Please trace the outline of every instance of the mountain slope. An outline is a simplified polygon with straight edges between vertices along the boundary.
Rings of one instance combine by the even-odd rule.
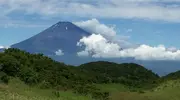
[[[5,50],[2,48],[0,48],[0,52],[3,52]]]
[[[54,55],[56,51],[61,50],[65,53],[72,54],[73,54],[80,50],[79,49],[76,45],[79,40],[84,36],[87,36],[91,34],[87,32],[78,27],[72,23],[70,22],[60,22],[56,24],[38,34],[30,38],[19,43],[15,44],[10,47],[15,48],[17,48],[23,50],[25,50],[32,53],[42,53],[48,55]]]

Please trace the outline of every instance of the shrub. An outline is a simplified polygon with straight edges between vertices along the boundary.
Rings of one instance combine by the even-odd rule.
[[[139,90],[138,93],[142,93],[141,94],[145,93],[145,91]]]
[[[53,93],[58,99],[60,96],[60,92],[58,91],[53,91]]]
[[[10,79],[11,78],[7,75],[5,75],[1,77],[1,79],[4,83],[8,84]]]
[[[96,91],[92,93],[92,97],[95,99],[100,100],[109,100],[109,94],[110,96],[109,92]]]

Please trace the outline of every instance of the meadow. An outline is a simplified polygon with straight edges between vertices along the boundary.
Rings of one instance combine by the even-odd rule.
[[[121,84],[97,84],[97,88],[98,87],[105,91],[109,91],[110,93],[110,100],[179,100],[180,98],[180,80],[171,80],[173,81],[169,81],[165,82],[154,88],[149,90],[141,90],[136,88],[133,89]],[[8,85],[3,83],[0,84],[0,100],[94,100],[90,97],[92,96],[84,96],[76,94],[75,94],[71,91],[59,91],[57,95],[53,89],[41,89],[37,87],[31,87],[25,84],[21,81],[19,79],[13,78],[15,79],[11,79]]]

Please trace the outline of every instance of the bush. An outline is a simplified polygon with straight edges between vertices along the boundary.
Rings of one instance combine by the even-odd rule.
[[[5,75],[1,77],[1,80],[6,84],[8,84],[10,79],[11,78],[7,75]]]
[[[60,96],[60,92],[58,91],[53,91],[53,93],[58,99]]]
[[[86,95],[90,94],[92,97],[93,98],[97,100],[109,100],[109,94],[110,96],[109,92],[104,92],[97,88],[95,85],[91,84],[88,84],[84,85],[78,85],[74,88],[74,92],[79,94]]]
[[[30,84],[31,85],[39,83],[39,80],[38,75],[35,71],[30,68],[22,68],[19,76],[21,80],[25,82],[26,84]]]
[[[109,100],[109,94],[110,96],[109,92],[96,91],[92,93],[92,97],[95,99],[100,100]]]
[[[20,68],[20,64],[18,60],[14,57],[9,55],[4,55],[6,56],[2,56],[0,60],[1,68],[2,66],[1,70],[7,74],[11,76],[17,76],[18,73]]]
[[[51,87],[52,87],[50,83],[45,81],[44,81],[40,83],[39,86],[41,89],[47,89]]]
[[[141,94],[145,93],[145,91],[139,90],[138,93],[142,93]]]

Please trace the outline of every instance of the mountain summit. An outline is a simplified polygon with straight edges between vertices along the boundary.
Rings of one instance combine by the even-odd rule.
[[[72,54],[76,53],[78,52],[80,48],[79,49],[76,45],[79,40],[84,36],[87,36],[91,34],[87,32],[70,22],[59,22],[54,25],[53,25],[47,29],[36,35],[30,38],[19,43],[15,44],[10,47],[15,48],[19,48],[19,49],[27,51],[31,53],[42,53],[46,55],[54,55],[55,53],[56,52],[61,51],[65,53]]]

